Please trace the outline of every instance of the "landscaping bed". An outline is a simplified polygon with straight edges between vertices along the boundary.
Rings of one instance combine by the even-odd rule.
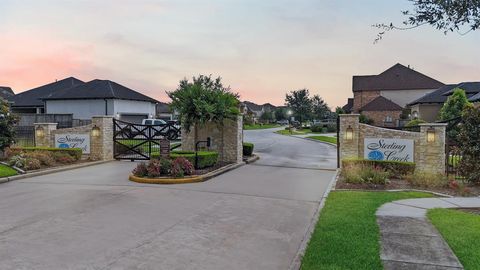
[[[3,161],[10,166],[15,167],[28,172],[41,170],[51,168],[68,165],[88,162],[88,160],[82,160],[82,150],[74,148],[72,149],[39,147],[12,147],[5,150],[5,157]]]
[[[354,191],[332,191],[329,195],[323,208],[302,260],[301,269],[367,269],[372,270],[379,269],[383,269],[382,263],[380,259],[380,235],[378,226],[376,220],[375,212],[383,204],[394,201],[403,199],[429,197],[433,197],[433,195],[428,193],[414,192],[376,192]]]
[[[336,189],[381,190],[388,190],[411,189],[426,190],[456,196],[480,196],[480,185],[464,181],[460,179],[453,179],[440,174],[434,174],[415,171],[415,164],[407,162],[377,161],[358,159],[348,159],[342,161],[342,170],[336,185]]]

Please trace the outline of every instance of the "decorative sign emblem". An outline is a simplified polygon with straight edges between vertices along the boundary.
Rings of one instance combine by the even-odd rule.
[[[414,162],[414,144],[413,140],[403,139],[395,139],[373,138],[364,138],[364,159],[375,160],[400,161],[405,162]]]
[[[60,148],[81,148],[83,153],[85,154],[89,154],[90,152],[90,134],[55,134],[55,147]]]

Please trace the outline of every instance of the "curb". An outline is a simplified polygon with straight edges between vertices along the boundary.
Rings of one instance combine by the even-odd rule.
[[[210,172],[203,175],[198,175],[181,178],[149,178],[139,177],[132,175],[129,176],[129,180],[134,182],[148,184],[181,184],[194,183],[203,182],[208,180],[212,178],[227,172],[240,167],[246,164],[245,162],[239,162],[241,163],[236,163],[225,166],[216,170]]]
[[[260,159],[260,157],[258,155],[254,154],[246,160],[244,161],[246,164],[250,164]]]
[[[303,239],[295,256],[293,260],[290,265],[289,270],[299,270],[301,266],[301,261],[311,237],[314,231],[316,223],[317,223],[320,217],[321,211],[325,204],[327,198],[329,194],[334,188],[338,178],[339,170],[337,170],[329,185],[324,193],[320,202],[319,203],[314,215],[311,220]]]
[[[441,197],[450,198],[455,197],[450,195],[442,193],[432,191],[416,189],[399,189],[383,190],[379,190],[357,189],[336,189],[336,191],[349,191],[368,192],[419,192],[428,193]],[[474,196],[469,196],[472,197],[476,197]],[[464,198],[468,198],[470,197],[466,197]]]
[[[98,165],[105,163],[107,163],[112,161],[114,160],[108,160],[104,161],[100,161],[90,162],[79,164],[50,169],[34,172],[4,178],[0,178],[0,184],[12,181],[24,179],[39,176],[60,172],[71,170],[81,168]]]
[[[337,144],[335,144],[331,143],[318,140],[308,138],[304,137],[300,137],[293,135],[286,135],[275,133],[276,134],[284,136],[286,136],[302,139],[310,141],[313,141],[319,143],[328,144],[326,145],[337,147]],[[316,135],[311,135],[314,136]]]

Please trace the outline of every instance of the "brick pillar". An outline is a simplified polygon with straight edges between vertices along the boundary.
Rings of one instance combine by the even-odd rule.
[[[418,151],[418,160],[415,161],[416,165],[416,170],[429,172],[434,173],[439,173],[444,174],[446,171],[446,156],[445,152],[446,138],[446,131],[447,123],[425,123],[423,124],[419,124],[420,128],[420,132],[422,135],[416,147],[415,151]],[[435,133],[435,138],[434,142],[427,142],[427,132],[431,127]]]
[[[90,155],[94,158],[102,160],[109,160],[113,159],[113,149],[114,145],[113,140],[113,117],[109,116],[93,116],[92,119],[92,128],[98,127],[100,131],[98,136],[92,136],[92,133],[90,133],[91,145],[90,149],[91,153]]]
[[[38,147],[54,147],[53,142],[54,140],[52,131],[56,130],[57,128],[57,124],[59,123],[34,123],[35,133],[34,131],[35,141],[35,146]],[[42,129],[43,127],[43,136],[37,136],[40,135],[37,131],[37,129]]]
[[[360,114],[339,114],[340,119],[340,123],[339,138],[337,138],[340,143],[340,148],[336,150],[340,152],[340,161],[347,158],[359,158],[359,120]],[[353,130],[353,140],[347,140],[346,136],[346,132],[349,127]]]

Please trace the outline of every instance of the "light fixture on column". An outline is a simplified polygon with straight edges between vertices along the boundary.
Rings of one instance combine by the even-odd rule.
[[[100,128],[95,125],[92,129],[91,132],[92,137],[96,137],[100,136]]]
[[[431,128],[428,128],[426,132],[427,140],[428,143],[432,143],[435,142],[435,129],[433,127],[429,127]]]
[[[353,128],[349,125],[346,130],[345,135],[345,139],[348,141],[352,141],[353,139]]]
[[[45,135],[45,131],[43,127],[42,126],[38,126],[35,130],[36,136],[39,138],[43,138]]]

